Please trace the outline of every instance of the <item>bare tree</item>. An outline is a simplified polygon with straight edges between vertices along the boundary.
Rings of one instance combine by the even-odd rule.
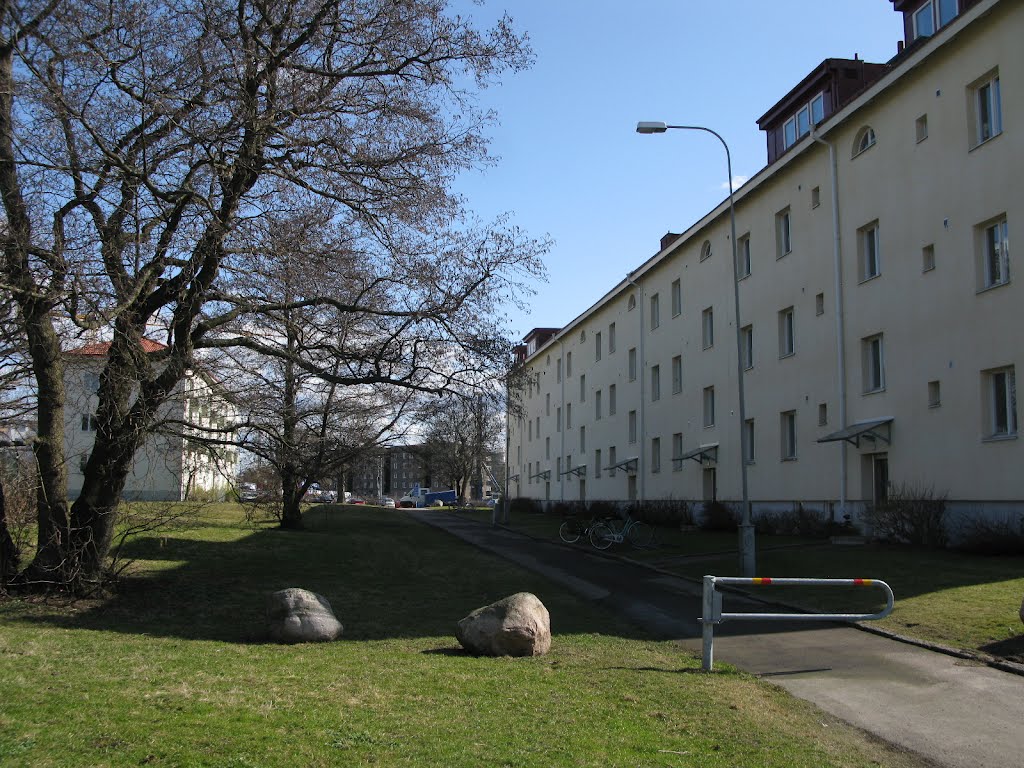
[[[482,309],[487,319],[499,297],[515,297],[523,278],[540,275],[543,246],[508,228],[470,225],[448,185],[455,173],[488,161],[484,133],[492,117],[476,106],[476,90],[529,63],[530,51],[505,18],[484,33],[446,9],[446,0],[298,0],[288,3],[200,0],[148,4],[122,0],[0,2],[0,193],[6,218],[0,275],[16,304],[37,390],[38,546],[23,579],[83,589],[100,578],[113,533],[117,504],[134,454],[152,426],[158,410],[193,363],[198,349],[240,347],[280,359],[337,386],[395,383],[420,391],[439,391],[500,360],[503,350],[493,322],[458,323]],[[294,207],[296,200],[329,207],[330,220],[361,260],[379,264],[398,298],[394,311],[348,303],[330,294],[258,296],[236,278],[248,266],[261,216]],[[97,430],[79,497],[68,505],[64,451],[65,404],[63,355],[76,327],[103,331],[111,344],[98,391]],[[344,357],[290,348],[286,336],[263,337],[243,319],[291,307],[368,313],[393,334],[382,347],[366,339],[350,370],[323,365]],[[146,354],[142,339],[156,326],[167,348]],[[413,272],[421,278],[413,291],[402,282]]]
[[[483,483],[482,475],[490,455],[499,448],[503,433],[500,398],[493,390],[483,390],[451,394],[427,405],[422,413],[426,439],[422,450],[433,471],[453,487],[461,500],[465,501],[470,491],[480,496]]]

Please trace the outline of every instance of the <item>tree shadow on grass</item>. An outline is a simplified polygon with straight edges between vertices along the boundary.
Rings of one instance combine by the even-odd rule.
[[[267,593],[296,586],[325,595],[345,629],[341,642],[399,638],[454,637],[455,623],[474,609],[521,590],[536,593],[551,612],[558,634],[597,633],[649,639],[649,635],[552,584],[549,580],[458,541],[399,512],[338,507],[329,515],[317,507],[307,531],[262,530],[240,534],[238,528],[205,529],[200,532],[145,536],[125,544],[121,556],[136,562],[112,599],[93,602],[82,610],[41,612],[23,619],[64,627],[237,643],[266,643],[265,601]]]

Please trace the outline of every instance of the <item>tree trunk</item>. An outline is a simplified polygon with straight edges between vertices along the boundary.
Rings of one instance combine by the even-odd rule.
[[[17,574],[19,563],[19,553],[8,528],[6,512],[6,498],[2,479],[0,479],[0,595],[4,592],[7,583]]]
[[[297,385],[294,364],[289,360],[284,365],[284,381],[282,427],[282,441],[285,454],[280,462],[283,500],[280,528],[288,530],[300,530],[304,527],[300,508],[301,496],[299,485],[297,481],[301,468],[296,466],[290,457],[292,449],[297,443],[298,418],[296,413]],[[287,339],[289,351],[293,349],[296,343],[295,331],[289,318],[287,329]]]

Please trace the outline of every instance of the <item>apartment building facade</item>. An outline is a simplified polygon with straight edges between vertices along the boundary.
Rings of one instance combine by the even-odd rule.
[[[1024,50],[1024,4],[1010,0],[891,0],[904,17],[907,39],[895,59],[882,65],[839,59],[826,60],[759,120],[767,135],[769,164],[735,193],[737,263],[733,264],[728,200],[679,235],[665,235],[658,251],[565,328],[531,331],[519,351],[527,385],[512,394],[523,407],[522,416],[509,417],[509,493],[541,500],[741,499],[741,457],[755,514],[802,504],[834,517],[858,515],[900,483],[948,495],[954,511],[1011,516],[1024,514],[1024,446],[1018,438],[1016,375],[1024,365],[1024,288],[1012,269],[1008,237],[1024,215],[1024,196],[1018,180],[1024,148]],[[740,424],[737,375],[743,375],[746,419]],[[738,276],[740,328],[735,328],[734,274]]]

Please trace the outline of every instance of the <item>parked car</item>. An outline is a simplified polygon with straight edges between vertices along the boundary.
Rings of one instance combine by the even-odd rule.
[[[353,505],[364,505],[365,503],[364,499],[360,498],[361,497],[350,496],[345,503]]]
[[[237,488],[238,498],[240,502],[247,503],[257,502],[261,498],[261,494],[255,483],[240,483]]]
[[[390,508],[396,508],[396,503],[394,499],[390,497],[385,497],[380,498],[377,502],[379,506]]]
[[[304,496],[305,501],[311,503],[334,503],[337,499],[337,495],[335,491],[321,488],[316,484],[312,484],[307,490]]]

